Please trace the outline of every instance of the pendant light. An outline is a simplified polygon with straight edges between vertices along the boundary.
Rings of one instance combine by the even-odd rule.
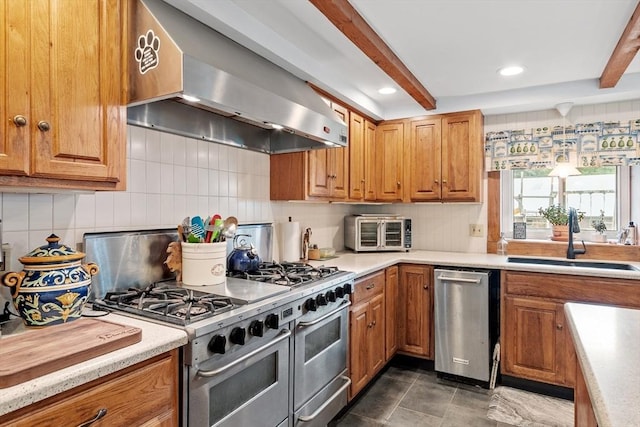
[[[563,119],[563,135],[562,146],[563,148],[562,161],[556,161],[556,165],[553,170],[549,174],[549,176],[556,176],[562,178],[566,178],[571,175],[579,175],[581,174],[570,162],[566,152],[566,116],[574,104],[570,102],[567,102],[556,105],[556,109],[561,115]]]

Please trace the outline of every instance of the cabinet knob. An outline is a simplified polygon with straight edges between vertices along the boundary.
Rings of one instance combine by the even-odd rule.
[[[361,182],[364,183],[365,183],[365,179],[361,179]]]
[[[397,186],[399,189],[401,185],[400,181],[397,181]]]
[[[37,125],[38,129],[43,132],[46,132],[50,130],[50,128],[51,128],[49,123],[45,121],[39,121]]]
[[[79,425],[78,427],[88,427],[92,425],[95,422],[105,417],[107,413],[107,409],[103,408],[102,408],[100,409],[99,409],[94,418],[91,419]]]
[[[447,180],[442,180],[442,183],[445,184],[447,183]]]
[[[436,179],[434,182],[436,183],[434,184],[439,184],[439,180]]]
[[[376,321],[374,320],[372,323],[372,327],[376,325]]]
[[[563,325],[561,324],[557,324],[557,326],[556,326],[558,330],[562,330],[563,329]]]
[[[425,289],[425,290],[429,288],[429,287],[426,283],[424,286],[423,284],[423,289]]]
[[[22,127],[26,125],[27,124],[27,120],[25,116],[20,115],[16,115],[13,119],[13,123],[17,126],[15,127]]]

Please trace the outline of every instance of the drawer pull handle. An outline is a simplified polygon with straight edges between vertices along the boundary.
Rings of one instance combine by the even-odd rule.
[[[100,408],[94,418],[91,419],[79,425],[78,427],[88,427],[94,423],[95,422],[103,418],[107,415],[107,409],[105,408]]]
[[[373,289],[375,286],[375,284],[371,284],[365,287],[367,288],[365,289],[369,290]]]
[[[15,117],[14,115],[13,121],[17,128],[18,127],[22,127],[26,125],[27,124],[27,120],[25,116],[21,115],[16,115]]]

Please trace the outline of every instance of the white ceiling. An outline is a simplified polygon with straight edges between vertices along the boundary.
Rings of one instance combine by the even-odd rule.
[[[640,98],[640,54],[635,59],[614,89],[598,89],[598,80],[639,0],[350,0],[350,2],[435,98],[438,109],[427,112],[401,89],[393,95],[381,95],[376,92],[381,86],[399,86],[363,54],[307,0],[164,0],[300,77],[313,83],[378,120],[480,108],[486,114],[540,110],[554,107],[557,103],[570,101],[576,104],[590,104]],[[497,75],[497,68],[512,64],[524,65],[525,73],[508,79]]]

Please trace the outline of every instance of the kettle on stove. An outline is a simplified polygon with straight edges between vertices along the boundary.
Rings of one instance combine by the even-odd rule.
[[[261,262],[260,258],[253,244],[251,243],[247,244],[246,239],[237,239],[243,236],[250,237],[252,235],[244,234],[238,234],[234,237],[233,244],[233,250],[227,258],[227,270],[230,272],[246,272],[258,270]]]

